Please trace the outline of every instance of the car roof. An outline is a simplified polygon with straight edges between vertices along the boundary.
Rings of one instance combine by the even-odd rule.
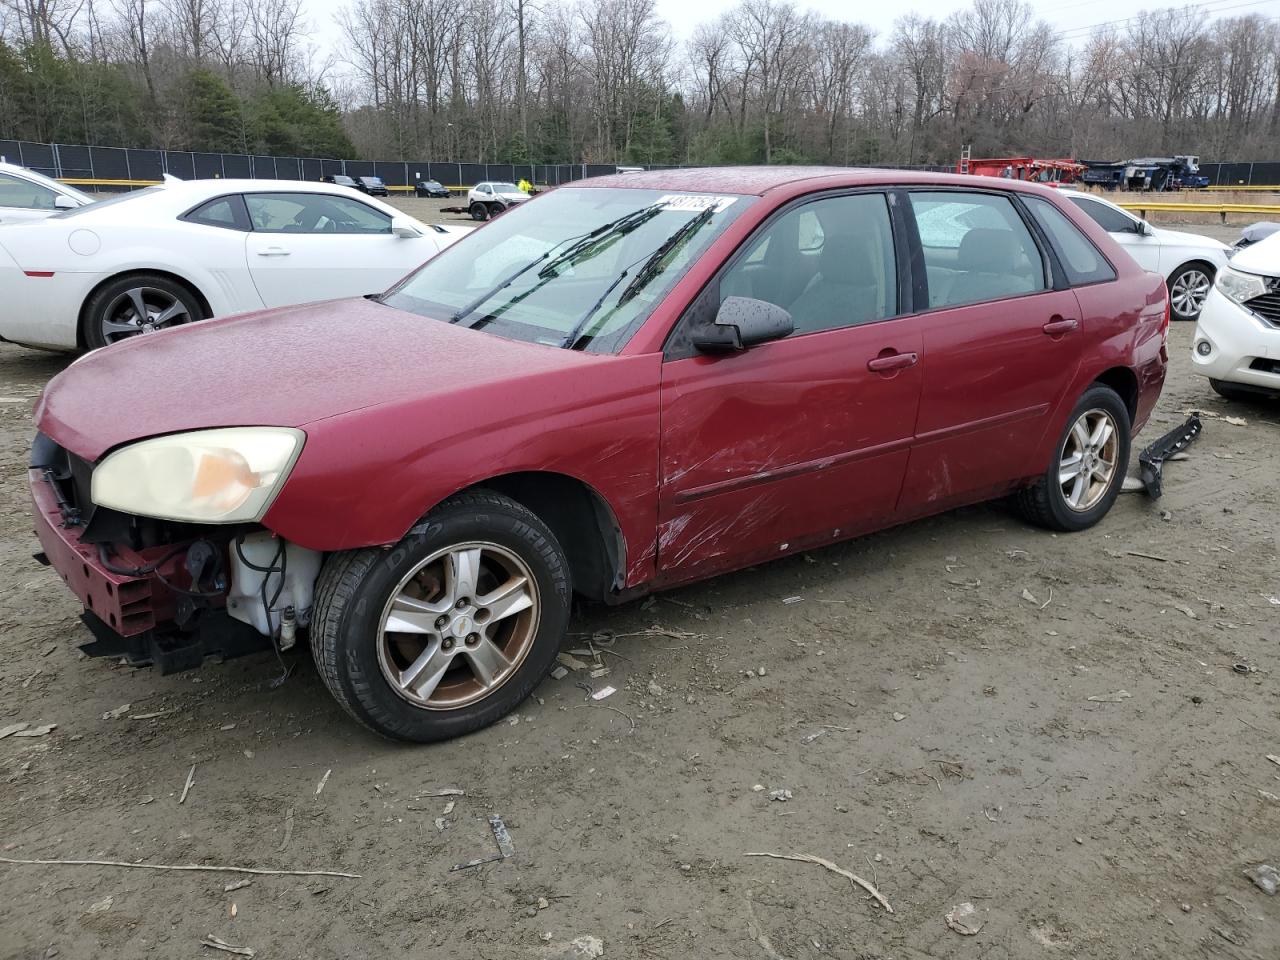
[[[1000,178],[880,168],[858,168],[811,166],[733,166],[727,167],[685,168],[611,174],[574,182],[565,186],[667,190],[698,193],[717,193],[762,196],[774,190],[788,188],[806,182],[812,182],[815,188],[837,188],[841,186],[913,185],[965,186],[972,188],[1023,190],[1039,192],[1045,188],[1038,185]]]

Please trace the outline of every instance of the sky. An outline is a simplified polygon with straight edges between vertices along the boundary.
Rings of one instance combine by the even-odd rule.
[[[1208,20],[1221,16],[1238,16],[1257,14],[1273,18],[1280,16],[1280,0],[1156,0],[1136,6],[1119,5],[1113,0],[1054,0],[1050,3],[1036,4],[1037,15],[1059,29],[1064,40],[1072,41],[1086,38],[1092,25],[1112,22],[1123,28],[1123,18],[1133,18],[1142,8],[1155,9],[1171,6],[1189,6],[1201,11]],[[915,0],[899,2],[853,4],[848,0],[797,0],[798,5],[833,19],[843,19],[864,24],[883,36],[889,33],[895,19],[908,13],[941,19],[970,5],[962,0]],[[736,5],[737,0],[655,0],[659,15],[671,25],[676,40],[687,39],[699,23],[709,21]],[[338,9],[351,4],[352,0],[303,0],[303,10],[312,27],[312,43],[318,47],[321,59],[332,50],[340,57],[343,40],[333,18]]]

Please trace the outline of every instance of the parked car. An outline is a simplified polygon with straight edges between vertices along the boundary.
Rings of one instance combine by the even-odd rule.
[[[357,190],[360,190],[360,185],[354,177],[338,174],[336,175],[327,175],[322,178],[321,182],[342,186]]]
[[[628,173],[563,187],[516,209],[447,250],[381,296],[227,318],[134,340],[84,358],[52,380],[38,404],[30,483],[42,552],[81,600],[94,641],[83,649],[171,670],[258,646],[290,647],[306,631],[321,676],[340,704],[364,725],[390,737],[429,742],[490,725],[527,697],[556,661],[574,594],[613,603],[1006,494],[1030,521],[1056,531],[1084,531],[1106,515],[1122,485],[1134,435],[1148,421],[1165,377],[1169,298],[1160,279],[1140,269],[1105,232],[1052,190],[1031,184],[935,174],[770,167]],[[129,404],[109,402],[127,384]]]
[[[385,197],[390,195],[388,189],[380,177],[372,176],[362,176],[357,178],[357,188],[362,192],[372,196],[378,196]]]
[[[1242,228],[1240,237],[1234,242],[1230,256],[1234,256],[1234,252],[1259,242],[1275,233],[1280,232],[1280,223],[1272,221],[1260,221]]]
[[[1235,252],[1229,265],[1220,271],[1198,322],[1193,340],[1192,354],[1193,368],[1208,378],[1211,386],[1220,395],[1229,399],[1246,399],[1263,395],[1280,396],[1280,232],[1275,232],[1254,244]]]
[[[415,195],[420,198],[447,198],[451,196],[451,192],[439,182],[435,180],[427,180],[423,181],[418,181],[415,185]]]
[[[1216,274],[1227,261],[1230,251],[1228,246],[1209,237],[1154,227],[1128,211],[1101,197],[1073,190],[1063,190],[1066,197],[1113,236],[1143,268],[1167,278],[1173,320],[1195,321],[1199,315]]]
[[[91,349],[139,334],[213,316],[381,291],[471,228],[428,226],[372,198],[358,196],[343,186],[269,180],[199,180],[170,182],[63,212],[42,221],[0,230],[0,340],[59,350]]]
[[[504,211],[513,206],[531,199],[531,195],[519,189],[515,184],[504,182],[480,182],[469,191],[467,201],[470,214],[474,220],[483,221]]]
[[[10,163],[0,162],[0,225],[42,220],[64,210],[74,209],[93,203],[94,198],[70,186],[31,170]]]

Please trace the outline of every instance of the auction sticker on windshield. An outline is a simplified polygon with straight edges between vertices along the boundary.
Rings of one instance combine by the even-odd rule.
[[[735,202],[739,198],[730,196],[692,195],[666,195],[658,199],[656,203],[664,205],[667,209],[697,212],[710,208],[716,212],[721,212]]]

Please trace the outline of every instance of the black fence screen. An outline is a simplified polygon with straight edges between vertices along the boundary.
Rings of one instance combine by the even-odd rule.
[[[126,188],[147,181],[159,181],[165,173],[184,179],[236,178],[314,180],[338,174],[379,177],[391,188],[410,189],[418,181],[433,180],[453,189],[464,189],[482,181],[515,182],[525,178],[537,184],[556,185],[615,172],[617,167],[605,164],[574,164],[540,165],[500,163],[491,164],[427,161],[336,160],[72,145],[0,140],[0,157],[54,177],[103,189]],[[1201,163],[1201,171],[1215,187],[1280,186],[1280,161]],[[911,169],[942,171],[954,169],[948,166],[916,166]]]

